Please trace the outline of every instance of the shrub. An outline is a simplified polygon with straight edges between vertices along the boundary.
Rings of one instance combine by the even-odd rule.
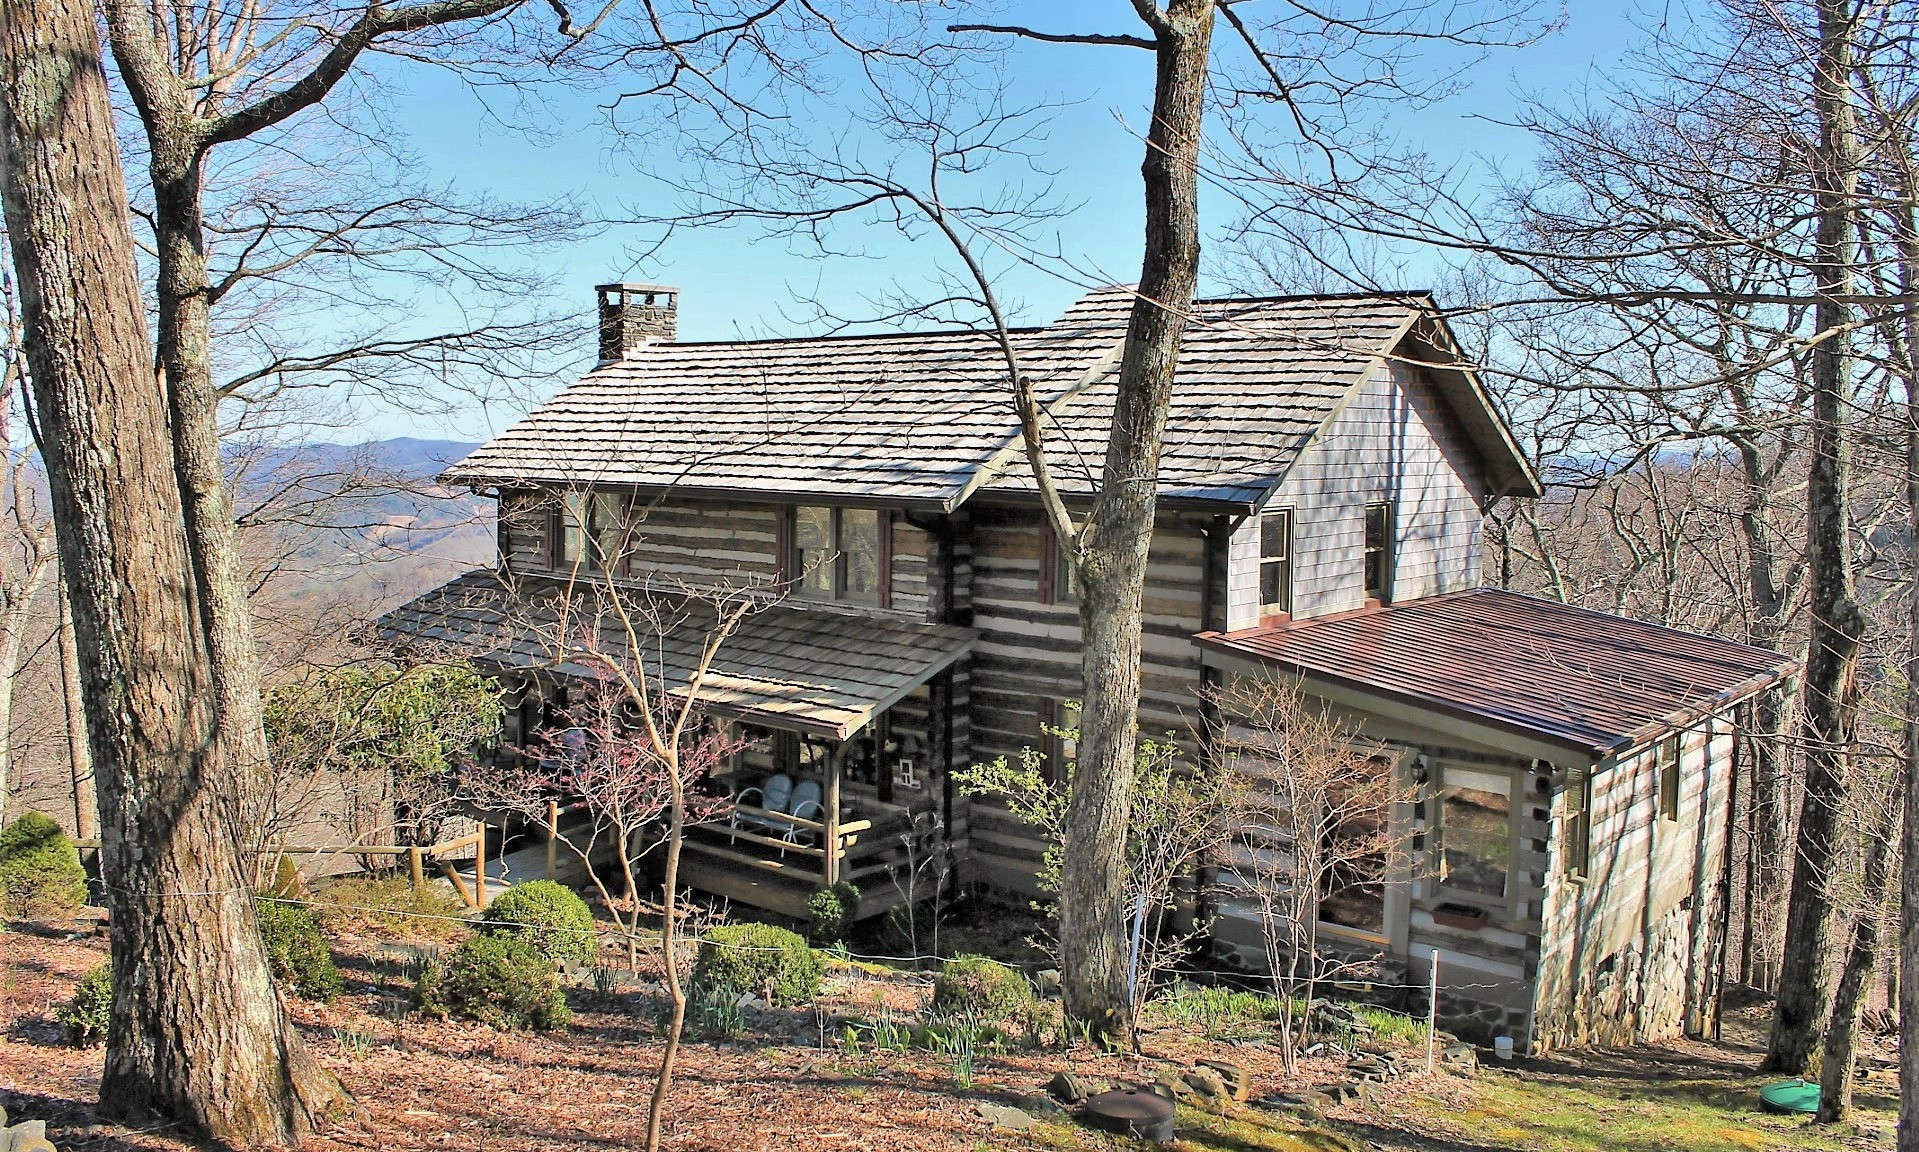
[[[86,875],[74,846],[53,819],[37,811],[28,811],[0,831],[0,914],[11,916],[43,916],[70,913],[84,903],[87,897]]]
[[[825,965],[822,957],[797,934],[775,926],[753,923],[723,925],[712,930],[698,948],[694,971],[694,983],[698,988],[727,990],[737,994],[766,995],[770,986],[772,1003],[789,1006],[810,1003],[818,996]]]
[[[443,959],[427,963],[415,988],[416,1007],[424,1015],[439,1019],[460,1016],[503,1030],[530,1029],[544,1031],[565,1028],[571,1016],[553,963],[519,936],[501,934],[475,934]]]
[[[856,916],[861,896],[859,889],[849,881],[841,881],[831,886],[818,889],[809,900],[807,906],[809,917],[808,940],[817,947],[838,943],[843,938],[845,930]]]
[[[466,908],[447,886],[430,883],[416,891],[406,876],[344,877],[316,884],[311,902],[324,927],[332,933],[359,933],[389,940],[448,941],[465,933]]]
[[[959,956],[945,962],[936,977],[930,1009],[935,1015],[972,1017],[980,1019],[1000,1020],[1014,1016],[1034,999],[1032,986],[1020,971],[982,956]]]
[[[71,1041],[79,1046],[104,1042],[109,1023],[112,1004],[112,970],[110,964],[100,964],[83,975],[70,999],[55,1010],[55,1019],[65,1027]]]
[[[318,919],[308,907],[265,898],[257,902],[256,908],[262,939],[271,971],[275,980],[289,987],[302,998],[323,1002],[331,1000],[343,990],[343,979],[332,957]]]
[[[567,963],[590,964],[598,952],[595,921],[585,901],[573,890],[554,881],[538,880],[512,886],[491,902],[483,914],[481,931],[518,936],[557,966]]]

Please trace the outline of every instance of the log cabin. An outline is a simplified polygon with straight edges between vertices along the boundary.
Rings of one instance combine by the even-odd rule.
[[[1439,1018],[1462,1035],[1512,1037],[1518,1050],[1657,1040],[1709,1027],[1720,983],[1731,803],[1745,756],[1741,725],[1758,694],[1779,690],[1794,670],[1779,654],[1483,586],[1483,522],[1492,500],[1540,496],[1540,484],[1428,293],[1205,299],[1193,305],[1168,421],[1143,609],[1141,730],[1173,733],[1202,756],[1228,717],[1207,714],[1208,687],[1255,675],[1285,675],[1387,749],[1410,797],[1394,809],[1411,849],[1320,901],[1320,939],[1377,958],[1383,980],[1423,988],[1437,966]],[[1082,691],[1074,577],[1041,514],[994,340],[976,330],[717,342],[676,341],[679,292],[661,284],[600,287],[600,364],[447,472],[444,479],[498,499],[498,560],[393,611],[378,626],[391,643],[456,650],[498,674],[511,693],[508,745],[554,720],[578,671],[553,656],[543,630],[594,583],[676,603],[674,628],[698,633],[710,590],[758,590],[767,600],[722,647],[700,701],[747,742],[717,787],[738,801],[732,815],[691,835],[682,879],[693,888],[794,918],[820,885],[855,882],[867,916],[913,897],[918,863],[938,856],[965,882],[1032,893],[1043,843],[1003,809],[959,794],[954,772],[1033,747],[1053,766],[1073,759],[1067,723]],[[1093,290],[1052,323],[1012,333],[1047,416],[1049,461],[1070,506],[1083,509],[1096,489],[1132,293]],[[1210,916],[1213,955],[1226,968],[1262,965],[1260,923],[1227,875]],[[647,639],[663,677],[686,677],[699,636]]]

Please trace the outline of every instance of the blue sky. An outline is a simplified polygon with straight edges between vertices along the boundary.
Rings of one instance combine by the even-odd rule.
[[[683,231],[644,264],[633,263],[638,229],[614,226],[540,255],[555,281],[553,308],[586,306],[594,284],[620,278],[661,281],[682,287],[681,339],[714,339],[795,333],[781,306],[798,289],[857,310],[860,298],[921,267],[937,250],[916,251],[886,236],[877,237],[868,258],[820,261],[742,228]],[[468,193],[534,201],[572,195],[605,215],[616,216],[661,193],[612,150],[598,92],[557,93],[523,126],[503,126],[474,94],[446,73],[396,61],[386,69],[397,125],[410,125],[411,143],[437,177]],[[1126,48],[1034,45],[1019,47],[1012,68],[1020,98],[1071,100],[1050,126],[1044,159],[1079,207],[1058,226],[1060,247],[1079,263],[1117,280],[1135,279],[1141,245],[1138,126],[1151,95],[1150,55]],[[1561,29],[1537,44],[1495,53],[1466,76],[1464,90],[1441,105],[1412,112],[1394,110],[1388,129],[1404,138],[1418,138],[1440,163],[1524,168],[1527,149],[1522,136],[1493,122],[1509,116],[1521,91],[1555,98],[1618,69],[1623,55],[1649,21],[1683,19],[1679,4],[1571,0]],[[413,435],[482,439],[514,418],[518,405],[473,408],[441,423],[367,407],[345,439]],[[1080,288],[1042,270],[1013,269],[1004,285],[1029,322],[1045,322],[1072,302]],[[1032,22],[1048,28],[1133,31],[1136,20],[1124,0],[1049,4]],[[1214,230],[1227,223],[1231,207],[1216,193],[1202,202],[1202,215]],[[1208,287],[1220,290],[1225,252],[1214,244],[1203,265]],[[658,157],[663,172],[682,181],[694,177],[671,156]]]

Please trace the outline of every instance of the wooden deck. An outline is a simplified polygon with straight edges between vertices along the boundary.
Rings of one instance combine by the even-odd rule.
[[[681,881],[688,887],[797,920],[807,918],[807,901],[827,883],[827,853],[824,847],[797,846],[745,829],[733,829],[725,821],[689,828],[681,864]],[[861,898],[856,918],[862,920],[878,916],[903,903],[909,855],[901,837],[908,824],[902,819],[891,819],[876,825],[870,821],[845,822],[839,826],[839,846],[832,873],[860,888]]]

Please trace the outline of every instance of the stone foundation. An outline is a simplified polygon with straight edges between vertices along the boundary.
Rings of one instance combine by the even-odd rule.
[[[1683,901],[1655,925],[1649,942],[1643,934],[1625,948],[1574,973],[1573,987],[1565,1002],[1541,1006],[1534,1025],[1536,1044],[1540,1049],[1654,1043],[1681,1037],[1684,1030],[1691,921],[1690,901]]]

